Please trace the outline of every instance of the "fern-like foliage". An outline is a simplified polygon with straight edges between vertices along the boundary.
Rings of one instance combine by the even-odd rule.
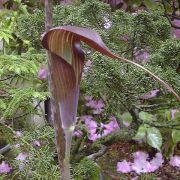
[[[45,63],[45,56],[42,54],[32,54],[30,51],[21,55],[1,55],[0,58],[0,110],[1,122],[12,119],[16,120],[21,119],[26,119],[27,115],[32,114],[37,114],[36,108],[39,102],[45,100],[49,95],[47,88],[47,81],[42,81],[38,79],[38,71],[42,63]]]

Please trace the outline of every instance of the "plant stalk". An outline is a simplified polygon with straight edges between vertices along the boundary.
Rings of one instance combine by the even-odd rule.
[[[58,102],[58,90],[55,85],[55,77],[53,67],[53,63],[51,53],[48,51],[46,51],[47,56],[48,68],[49,75],[48,76],[48,81],[51,94],[52,106],[53,119],[54,121],[53,123],[55,131],[55,136],[57,152],[61,175],[61,179],[64,180],[71,180],[69,179],[65,179],[63,176],[64,172],[66,172],[66,166],[64,166],[65,152],[65,137],[64,132],[62,128],[60,113]],[[51,28],[53,23],[52,6],[52,0],[45,0],[45,30],[46,32]]]

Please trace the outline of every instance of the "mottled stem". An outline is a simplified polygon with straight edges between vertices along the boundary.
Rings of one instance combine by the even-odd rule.
[[[58,96],[58,90],[56,86],[55,80],[54,69],[54,65],[52,60],[52,56],[50,52],[48,50],[47,52],[47,58],[49,75],[48,78],[49,88],[51,93],[52,107],[53,117],[54,123],[53,123],[55,131],[55,136],[57,152],[61,175],[61,179],[64,180],[71,180],[69,179],[63,179],[63,174],[66,167],[64,167],[64,163],[63,163],[65,156],[65,141],[64,132],[62,128],[62,126],[59,108],[58,101],[57,102]],[[53,17],[52,12],[52,0],[45,0],[45,31],[47,32],[52,26]]]
[[[71,147],[72,137],[74,129],[75,126],[71,126],[70,128],[66,129],[64,129],[65,135],[66,144],[65,151],[65,158],[63,163],[64,169],[62,176],[62,179],[65,180],[70,180],[71,175],[70,170],[70,157]]]

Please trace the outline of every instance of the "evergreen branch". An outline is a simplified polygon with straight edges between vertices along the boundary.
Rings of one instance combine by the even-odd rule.
[[[0,79],[0,81],[5,81],[10,79],[16,77],[16,75],[12,75],[12,76],[7,77],[3,79]]]

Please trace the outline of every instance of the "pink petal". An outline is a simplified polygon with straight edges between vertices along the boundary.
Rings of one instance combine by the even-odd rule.
[[[73,136],[78,137],[82,137],[83,133],[82,131],[78,130],[76,130],[73,134]]]
[[[174,156],[170,158],[169,164],[174,167],[180,167],[180,156]]]
[[[146,100],[156,97],[160,92],[160,90],[159,89],[155,89],[151,91],[147,93],[146,93],[142,96],[140,96],[140,99]]]
[[[132,171],[131,164],[131,163],[126,161],[126,160],[121,161],[123,162],[118,162],[117,165],[117,171],[123,173],[128,173]]]
[[[15,159],[20,161],[24,161],[26,159],[27,155],[26,153],[20,153]]]
[[[15,134],[16,137],[21,137],[22,136],[22,132],[20,131],[16,131]]]
[[[47,78],[48,74],[47,68],[44,67],[46,66],[41,66],[41,67],[38,72],[38,78],[42,80],[45,80]]]
[[[38,140],[34,140],[36,141],[33,141],[33,146],[35,146],[40,147],[41,145],[39,141]]]
[[[13,167],[9,166],[10,165],[5,162],[5,161],[2,161],[1,165],[0,163],[0,174],[6,173],[5,174],[10,172],[12,168]]]

